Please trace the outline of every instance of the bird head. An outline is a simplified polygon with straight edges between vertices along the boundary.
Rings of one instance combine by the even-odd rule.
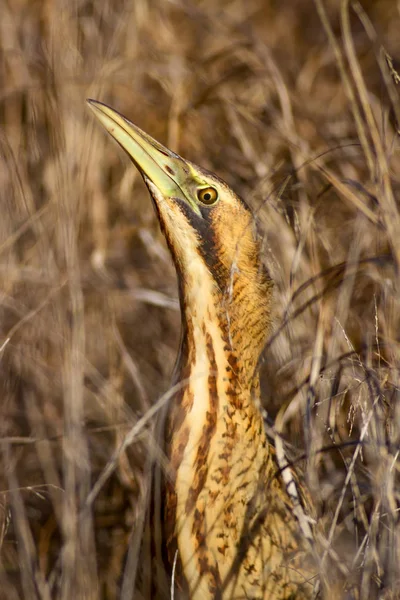
[[[88,100],[89,106],[105,128],[126,152],[140,172],[149,190],[161,225],[177,269],[181,290],[181,301],[185,290],[211,297],[228,308],[231,320],[240,322],[246,312],[253,310],[260,321],[257,306],[261,313],[269,315],[269,301],[272,285],[271,280],[260,259],[260,244],[255,228],[254,218],[249,207],[226,183],[214,174],[184,159],[162,145],[115,110],[95,100]],[[195,302],[186,302],[186,305],[194,306]],[[240,303],[235,302],[235,296],[240,298]],[[192,284],[197,278],[199,286]],[[261,318],[261,328],[264,322]]]

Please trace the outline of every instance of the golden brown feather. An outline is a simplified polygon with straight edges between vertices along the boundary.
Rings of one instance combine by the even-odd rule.
[[[313,572],[309,570],[308,549],[293,511],[293,500],[279,476],[273,449],[267,440],[260,408],[258,362],[270,329],[272,293],[272,282],[260,259],[260,248],[252,214],[247,205],[219,178],[183,159],[161,145],[109,107],[90,100],[93,111],[110,133],[128,153],[142,174],[150,192],[178,274],[182,315],[182,343],[175,380],[185,382],[171,405],[167,419],[166,448],[169,464],[166,480],[166,542],[171,564],[177,551],[181,576],[180,586],[194,600],[212,598],[281,600],[311,598],[313,593]]]

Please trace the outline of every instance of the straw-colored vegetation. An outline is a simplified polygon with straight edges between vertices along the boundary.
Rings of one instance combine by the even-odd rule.
[[[336,569],[338,585],[333,597],[340,598],[345,585],[359,599],[398,597],[400,571],[399,492],[400,406],[400,212],[399,89],[395,58],[400,56],[400,8],[394,0],[351,2],[335,0],[158,1],[142,0],[60,0],[0,2],[0,374],[0,475],[0,598],[139,598],[135,583],[149,564],[139,555],[148,490],[154,416],[165,397],[179,341],[180,318],[174,270],[146,190],[137,173],[87,113],[85,97],[101,99],[119,109],[142,128],[185,157],[219,174],[254,207],[264,240],[264,257],[276,282],[275,331],[264,353],[262,387],[268,434],[291,443],[290,456],[308,457],[302,464],[325,531],[317,539],[322,571]],[[394,59],[389,70],[381,45]]]

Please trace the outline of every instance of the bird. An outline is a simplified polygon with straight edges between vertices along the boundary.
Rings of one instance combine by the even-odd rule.
[[[142,176],[149,192],[177,272],[182,322],[181,343],[173,380],[181,383],[168,406],[164,445],[167,462],[165,481],[164,543],[171,565],[175,559],[179,564],[175,582],[183,597],[198,600],[216,599],[301,600],[315,597],[315,571],[309,546],[296,517],[296,495],[291,494],[279,469],[274,448],[267,437],[261,407],[259,372],[260,357],[271,331],[273,308],[273,281],[261,258],[261,243],[251,208],[218,176],[181,157],[158,142],[114,109],[96,100],[88,99],[88,104],[101,124],[128,155]],[[299,498],[307,498],[303,483],[298,481]]]

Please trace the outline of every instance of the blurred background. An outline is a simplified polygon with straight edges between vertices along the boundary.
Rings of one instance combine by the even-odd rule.
[[[303,467],[327,535],[319,540],[321,552],[334,547],[329,557],[356,598],[396,598],[400,574],[398,457],[400,437],[399,346],[400,181],[399,116],[400,4],[394,0],[315,0],[198,0],[17,0],[0,2],[0,598],[139,598],[135,577],[142,567],[139,551],[148,496],[148,457],[155,415],[147,412],[168,389],[179,342],[180,318],[175,272],[144,184],[124,155],[94,121],[84,102],[88,96],[108,103],[174,151],[220,175],[253,207],[263,241],[264,259],[275,281],[276,315],[262,365],[262,392],[269,434],[282,434],[296,457],[308,456]]]

